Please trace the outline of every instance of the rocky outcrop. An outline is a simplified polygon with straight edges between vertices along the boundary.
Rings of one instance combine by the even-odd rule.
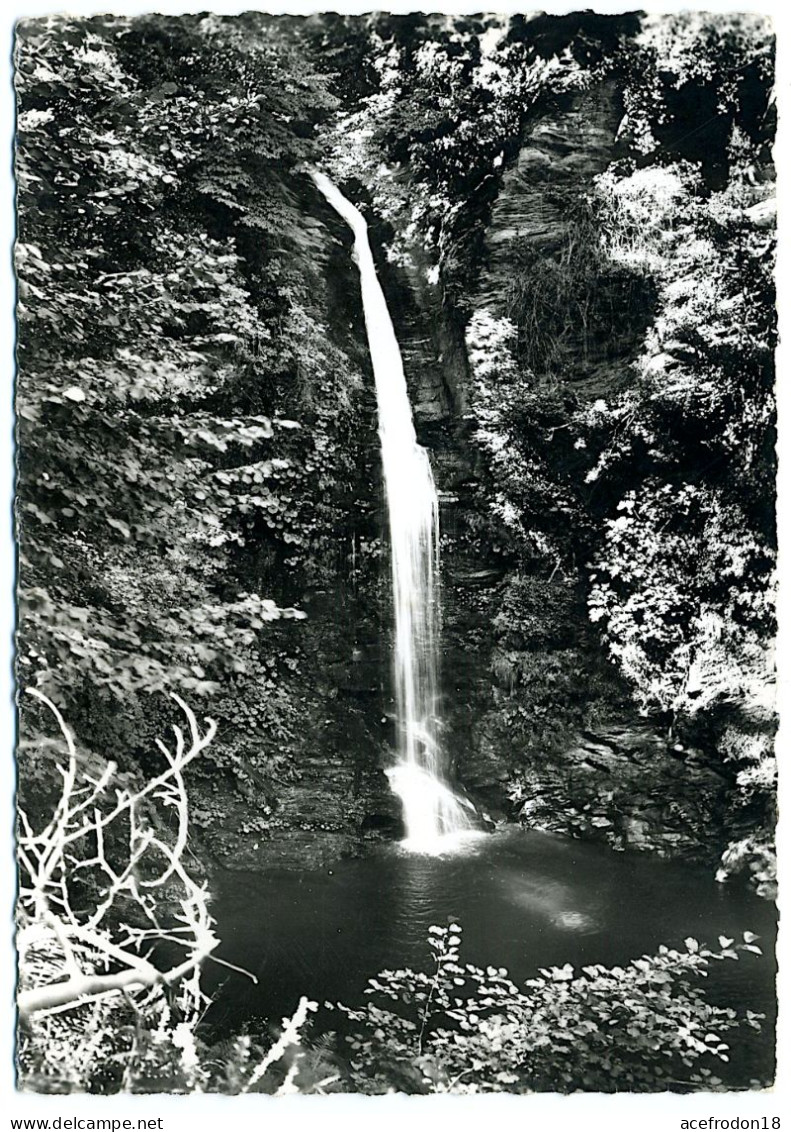
[[[467,410],[469,373],[464,342],[464,330],[451,306],[445,302],[437,271],[425,250],[419,245],[414,245],[405,262],[395,265],[380,259],[379,271],[401,350],[417,432],[422,443],[431,448],[437,448],[437,427],[459,422]]]
[[[505,174],[484,235],[482,270],[474,306],[497,317],[514,316],[523,327],[520,349],[522,359],[539,378],[546,377],[555,385],[566,385],[580,400],[612,396],[628,379],[628,365],[641,341],[654,295],[651,281],[606,261],[592,198],[595,180],[619,155],[618,128],[622,115],[621,95],[615,83],[607,81],[584,91],[561,97],[542,107],[528,123],[517,158]]]
[[[669,743],[648,726],[613,725],[596,731],[578,734],[565,751],[544,763],[532,762],[522,775],[520,817],[528,827],[607,843],[615,849],[647,850],[663,856],[715,863],[722,850],[722,819],[732,784],[701,751]]]
[[[716,864],[727,842],[727,810],[734,786],[718,755],[672,739],[639,716],[629,693],[605,658],[587,619],[582,591],[573,584],[509,574],[499,579],[464,571],[447,586],[453,629],[445,652],[450,686],[447,711],[457,774],[486,812],[496,819],[518,819],[531,828],[605,843],[616,849],[635,849]]]
[[[513,269],[513,246],[515,241],[521,241],[540,249],[542,254],[553,255],[561,245],[569,227],[571,216],[594,177],[603,172],[616,155],[616,133],[623,113],[619,93],[614,83],[604,83],[583,92],[548,105],[529,123],[515,163],[505,172],[501,189],[493,208],[486,234],[488,269],[484,275],[479,294],[480,304],[495,306],[501,302],[504,285]]]
[[[265,795],[252,789],[247,796],[223,804],[222,820],[211,827],[206,838],[212,857],[221,868],[248,871],[273,868],[291,870],[314,869],[342,858],[360,855],[373,843],[398,837],[401,832],[400,811],[377,757],[367,758],[318,749],[313,757],[300,762],[299,777],[279,788],[276,807],[259,828],[255,820],[265,807]]]

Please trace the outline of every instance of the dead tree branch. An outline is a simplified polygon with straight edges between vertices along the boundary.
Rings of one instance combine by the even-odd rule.
[[[196,980],[201,965],[218,944],[204,886],[192,879],[183,862],[188,836],[188,800],[182,772],[213,741],[217,723],[209,718],[203,731],[190,707],[176,695],[172,696],[187,718],[188,736],[174,724],[174,747],[156,740],[167,764],[164,771],[137,789],[116,783],[117,764],[110,761],[98,777],[81,774],[75,741],[58,708],[40,690],[27,690],[53,713],[66,746],[67,761],[58,767],[63,785],[51,819],[38,834],[26,814],[20,811],[18,840],[20,871],[18,906],[21,926],[18,938],[23,985],[18,997],[20,1016],[67,1009],[109,994],[133,993],[185,983],[185,992],[196,1007],[202,999]],[[164,940],[183,949],[184,958],[162,969],[141,949],[153,940]],[[122,901],[154,926],[146,929],[122,922]],[[99,895],[87,909],[74,886],[77,880],[91,883]],[[168,836],[165,815],[176,815],[175,834]],[[46,952],[47,963],[27,962],[37,952]],[[159,924],[163,913],[169,921],[167,927]]]

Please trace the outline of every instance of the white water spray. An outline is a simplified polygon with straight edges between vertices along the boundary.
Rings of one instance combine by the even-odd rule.
[[[474,807],[458,798],[444,779],[444,763],[437,731],[438,638],[437,629],[437,594],[439,535],[438,501],[428,455],[417,442],[399,347],[376,271],[364,217],[321,172],[310,171],[314,181],[331,206],[348,223],[354,235],[353,256],[359,269],[365,322],[376,387],[380,439],[389,518],[395,618],[394,660],[399,752],[399,764],[388,772],[392,790],[402,799],[408,846],[428,853],[440,851],[447,836],[474,829]]]

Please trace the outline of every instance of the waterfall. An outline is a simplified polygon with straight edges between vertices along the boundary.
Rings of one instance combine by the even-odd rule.
[[[445,837],[475,828],[474,807],[457,797],[444,778],[444,759],[438,733],[438,604],[439,526],[438,501],[428,454],[417,442],[400,351],[376,270],[364,217],[322,173],[312,170],[311,177],[328,202],[350,227],[354,235],[353,257],[359,270],[366,329],[376,388],[379,430],[389,522],[395,623],[394,669],[399,762],[388,773],[392,790],[402,799],[408,846],[424,851],[438,851]]]

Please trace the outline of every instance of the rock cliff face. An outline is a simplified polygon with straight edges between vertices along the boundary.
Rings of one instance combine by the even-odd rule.
[[[521,812],[523,820],[532,827],[602,841],[618,849],[650,850],[664,856],[684,856],[695,860],[717,861],[722,847],[718,836],[729,792],[727,779],[713,768],[701,751],[670,744],[648,726],[616,724],[578,735],[551,769],[531,765],[520,791],[524,799]]]
[[[410,249],[410,263],[397,267],[382,263],[380,269],[391,315],[397,331],[409,387],[416,427],[421,440],[431,446],[438,429],[460,420],[467,408],[467,389],[469,377],[463,330],[450,306],[443,301],[442,287],[431,272],[431,261],[421,247]]]
[[[557,254],[569,225],[569,217],[584,191],[617,155],[617,130],[622,114],[619,94],[614,83],[603,83],[578,95],[555,100],[529,123],[516,162],[504,175],[502,187],[493,208],[486,236],[488,266],[479,293],[479,303],[497,308],[501,305],[503,289],[513,265],[514,242],[525,242],[548,256]]]
[[[567,386],[578,399],[586,400],[614,394],[628,381],[628,362],[633,358],[644,330],[644,312],[650,297],[650,282],[632,277],[599,260],[600,236],[587,198],[595,179],[621,154],[617,136],[622,113],[620,92],[614,83],[607,82],[573,96],[558,98],[529,123],[516,162],[505,173],[501,190],[493,206],[484,241],[484,269],[475,297],[476,310],[487,310],[496,317],[513,316],[518,310],[527,325],[519,351],[540,380],[545,374]],[[530,285],[524,285],[525,269],[529,269]]]
[[[532,827],[635,849],[714,862],[728,840],[722,829],[729,784],[716,763],[697,750],[680,749],[638,716],[625,687],[619,685],[592,633],[584,608],[570,607],[560,618],[564,629],[548,628],[566,600],[562,587],[544,586],[545,615],[517,640],[505,638],[492,624],[514,581],[513,571],[485,548],[471,558],[463,533],[481,504],[480,453],[472,442],[474,397],[461,327],[439,283],[432,283],[423,255],[416,249],[411,268],[385,272],[421,440],[429,447],[443,500],[444,642],[446,743],[459,779],[494,818],[519,816]],[[615,84],[606,83],[554,102],[528,123],[518,156],[505,174],[483,235],[483,268],[467,299],[471,311],[486,311],[498,318],[510,313],[519,266],[528,263],[562,275],[585,235],[581,204],[594,179],[618,156],[617,132],[622,110]],[[623,278],[597,276],[598,294],[582,291],[577,320],[556,328],[556,342],[549,345],[555,375],[579,401],[610,396],[623,387],[644,328],[638,307],[631,312]],[[540,701],[541,672],[557,673],[557,727],[544,727],[539,717],[554,706]],[[618,335],[599,332],[601,303],[624,306]],[[533,353],[531,364],[541,366],[541,354]],[[585,670],[585,681],[573,674]]]
[[[474,310],[487,310],[497,317],[507,314],[514,299],[514,281],[520,262],[537,258],[567,270],[569,259],[583,242],[586,217],[581,203],[593,182],[619,154],[617,132],[622,113],[619,91],[614,83],[604,83],[576,95],[556,98],[529,122],[515,162],[505,173],[485,228],[482,250],[482,268],[468,298]],[[413,246],[408,266],[382,265],[386,291],[401,345],[419,433],[428,447],[436,447],[435,437],[450,430],[464,441],[463,420],[471,405],[470,374],[464,342],[464,324],[446,297],[442,281],[431,273],[431,263],[422,248]],[[622,311],[623,334],[616,339],[596,335],[595,311],[582,295],[577,324],[562,327],[562,365],[556,367],[577,391],[594,396],[619,388],[623,380],[621,364],[631,358],[640,333],[627,308]],[[621,302],[618,278],[603,282],[598,275],[599,302]]]

